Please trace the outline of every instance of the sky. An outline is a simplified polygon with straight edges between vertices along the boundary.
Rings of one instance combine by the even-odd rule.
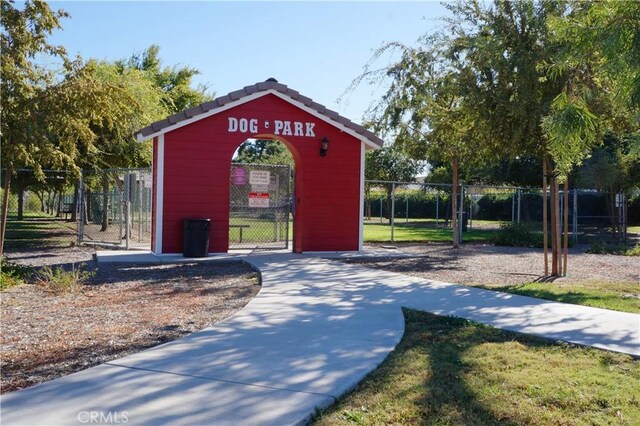
[[[193,82],[205,85],[218,96],[273,77],[297,91],[357,122],[361,122],[365,110],[380,97],[383,89],[363,85],[338,101],[375,52],[384,42],[397,41],[415,46],[419,37],[441,25],[439,19],[448,13],[438,2],[303,2],[131,1],[49,1],[53,9],[64,9],[72,16],[62,21],[63,30],[56,31],[51,39],[52,43],[65,46],[70,56],[81,55],[84,59],[93,58],[111,60],[126,58],[154,44],[160,45],[160,56],[165,65],[186,65],[201,71]],[[388,57],[379,64],[388,63]]]

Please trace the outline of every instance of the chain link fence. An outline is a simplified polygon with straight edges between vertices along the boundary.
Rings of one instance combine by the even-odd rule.
[[[36,178],[32,170],[17,170],[12,179],[8,203],[7,228],[5,238],[5,249],[6,253],[69,247],[78,244],[93,244],[116,248],[150,248],[151,226],[152,175],[150,169],[113,169],[82,172],[79,178],[69,171],[44,170],[44,180]]]
[[[451,216],[451,185],[414,182],[365,181],[364,229],[364,242],[401,242],[406,241],[425,242],[448,242],[452,241]],[[459,223],[464,241],[491,242],[495,234],[506,224],[522,224],[532,229],[542,229],[543,206],[542,189],[535,188],[471,185],[460,185],[458,189]],[[569,232],[574,243],[607,242],[626,242],[630,204],[632,219],[640,215],[635,211],[640,209],[640,202],[629,202],[624,195],[593,190],[573,189],[569,191],[569,202],[566,207],[562,191],[559,205],[562,213],[567,207],[569,216]]]
[[[79,206],[78,237],[80,243],[122,247],[127,249],[132,248],[150,248],[151,237],[152,174],[150,169],[108,169],[83,173],[79,187]]]
[[[81,243],[116,248],[149,248],[151,237],[152,179],[151,169],[110,169],[83,172],[80,179],[66,171],[46,170],[44,181],[36,179],[32,170],[18,170],[13,177],[9,199],[5,251],[12,252],[67,247]],[[452,240],[451,217],[451,185],[414,182],[365,181],[363,229],[365,242],[448,242]],[[230,187],[230,249],[264,249],[287,248],[292,232],[291,172],[290,167],[232,164]],[[463,206],[459,214],[464,242],[491,242],[502,225],[519,223],[537,230],[542,230],[542,190],[537,188],[467,185],[460,185],[458,204]],[[637,241],[640,229],[640,191],[627,199],[625,195],[586,189],[572,189],[568,195],[569,230],[573,243]],[[565,208],[563,195],[560,199],[562,212]]]

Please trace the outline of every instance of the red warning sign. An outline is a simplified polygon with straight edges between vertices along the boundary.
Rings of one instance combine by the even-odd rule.
[[[265,208],[269,208],[269,192],[250,192],[248,196],[248,203],[249,207]]]

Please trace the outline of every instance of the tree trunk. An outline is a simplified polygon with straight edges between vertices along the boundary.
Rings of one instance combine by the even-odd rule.
[[[557,249],[558,243],[556,229],[557,229],[556,202],[557,198],[556,189],[556,179],[555,175],[550,177],[550,187],[551,217],[551,253],[552,257],[551,274],[553,276],[558,276],[558,266]]]
[[[22,221],[24,218],[24,188],[20,184],[17,189],[18,189],[18,205],[17,220]]]
[[[108,212],[109,190],[109,183],[108,174],[104,172],[103,181],[103,191],[102,214],[102,222],[100,231],[102,232],[107,231],[108,227]]]
[[[44,195],[44,191],[37,191],[35,192],[40,202],[40,205],[41,213],[43,213],[45,212]]]
[[[460,239],[458,223],[457,216],[457,211],[458,205],[457,201],[458,191],[458,183],[459,161],[456,157],[452,163],[453,177],[452,181],[451,210],[452,219],[453,237],[453,248],[459,248],[460,244]]]
[[[391,225],[393,212],[392,211],[392,205],[393,187],[394,186],[390,185],[386,187],[387,198],[386,199],[386,205],[388,224]]]
[[[4,190],[3,194],[2,205],[0,229],[0,259],[2,259],[4,251],[4,246],[6,230],[6,223],[7,219],[9,195],[13,166],[9,164],[6,169]]]
[[[62,190],[60,190],[58,194],[58,196],[56,208],[56,217],[60,217],[61,216],[62,202]]]
[[[563,275],[566,276],[567,274],[568,248],[568,233],[569,227],[568,223],[569,202],[569,177],[567,176],[564,183],[564,206],[563,223],[564,221],[563,234],[564,239],[563,243],[564,247],[563,254]]]
[[[50,190],[49,189],[46,193],[45,206],[45,212],[47,215],[51,214],[51,202],[52,194]]]
[[[543,159],[543,189],[542,193],[543,199],[543,236],[544,270],[544,275],[548,276],[549,272],[548,267],[548,220],[547,185],[547,161],[546,156]]]
[[[552,275],[557,276],[562,276],[562,265],[561,261],[562,257],[561,223],[560,210],[560,204],[559,181],[558,176],[553,176],[554,196],[553,208],[554,226],[554,231],[555,243],[554,258],[552,262],[556,265],[556,269],[555,274],[552,270]]]

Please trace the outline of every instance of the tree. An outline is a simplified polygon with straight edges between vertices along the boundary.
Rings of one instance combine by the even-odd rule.
[[[123,73],[129,70],[143,71],[148,77],[165,95],[162,101],[170,114],[176,113],[210,100],[213,98],[213,93],[207,93],[208,87],[200,85],[196,89],[192,88],[192,78],[200,73],[197,69],[185,66],[181,67],[177,66],[169,67],[164,66],[159,56],[160,47],[156,45],[152,45],[140,53],[133,54],[129,59],[116,61],[115,65]]]
[[[231,161],[238,163],[261,164],[289,165],[291,167],[295,166],[293,156],[283,143],[275,140],[249,139],[239,146],[236,156]]]
[[[9,195],[12,175],[15,169],[21,166],[33,167],[38,177],[43,178],[42,168],[43,164],[67,160],[69,156],[69,145],[56,143],[48,137],[47,130],[42,124],[40,105],[46,96],[45,90],[53,81],[53,73],[38,65],[34,60],[35,55],[48,55],[66,60],[66,52],[62,47],[50,45],[46,38],[56,29],[60,28],[60,19],[68,15],[61,10],[54,13],[45,2],[27,0],[22,10],[16,8],[13,1],[1,1],[0,6],[0,21],[2,29],[0,36],[0,47],[2,56],[0,89],[2,101],[1,111],[2,165],[6,168],[2,205],[0,232],[0,258],[3,253]]]
[[[94,61],[84,62],[79,58],[72,62],[67,59],[63,48],[49,45],[46,40],[54,29],[60,28],[59,19],[67,15],[64,11],[52,12],[46,3],[27,1],[22,10],[15,8],[12,2],[2,2],[2,134],[3,138],[2,161],[6,169],[5,188],[3,192],[2,225],[0,232],[0,256],[3,251],[9,192],[14,171],[18,168],[32,168],[38,181],[45,182],[44,168],[68,170],[78,176],[81,166],[114,166],[130,157],[129,150],[140,147],[133,139],[133,132],[165,114],[161,101],[163,94],[148,80],[143,72],[132,70],[114,72],[114,68]],[[63,71],[58,73],[41,68],[33,57],[44,54],[63,59]]]
[[[384,187],[387,194],[386,200],[389,224],[391,222],[393,213],[391,206],[391,201],[394,191],[401,185],[393,183],[406,182],[410,182],[414,180],[416,175],[423,169],[419,162],[404,155],[397,146],[391,146],[376,150],[370,151],[366,153],[365,162],[365,180],[381,181],[372,185]],[[368,193],[370,190],[371,183],[365,188]],[[367,200],[371,199],[367,194]]]
[[[133,136],[135,131],[166,116],[168,112],[163,102],[164,94],[147,76],[143,71],[132,69],[120,70],[116,65],[101,61],[90,60],[83,64],[77,75],[73,76],[78,82],[98,89],[101,95],[97,98],[101,100],[99,113],[88,117],[86,124],[93,134],[92,149],[83,150],[76,163],[79,168],[99,174],[99,179],[85,179],[86,189],[93,189],[91,183],[102,188],[103,200],[101,232],[108,229],[108,192],[111,184],[121,185],[119,175],[104,169],[150,166],[151,159],[151,145],[137,142]],[[83,110],[73,111],[76,117],[83,114]],[[85,91],[80,87],[79,92]]]
[[[562,91],[553,101],[551,112],[543,121],[543,128],[549,143],[549,152],[555,163],[557,172],[565,182],[565,203],[568,196],[568,176],[574,167],[579,166],[595,146],[601,143],[605,134],[617,134],[617,138],[629,138],[633,140],[639,137],[638,115],[640,104],[640,3],[611,1],[591,2],[575,2],[568,2],[567,13],[549,20],[549,30],[555,42],[566,47],[558,50],[550,62],[548,73],[551,79],[563,81]],[[565,211],[565,250],[565,273],[568,234],[568,217]],[[603,167],[606,157],[598,153],[597,160]],[[627,161],[639,161],[632,155],[627,157]]]
[[[451,164],[452,194],[451,198],[453,237],[453,247],[460,247],[460,234],[458,219],[458,194],[460,167],[462,163],[472,164],[482,159],[482,154],[493,140],[480,137],[483,130],[475,112],[479,108],[472,103],[469,88],[475,81],[475,76],[465,63],[450,53],[449,38],[442,34],[422,38],[422,45],[416,49],[397,43],[390,43],[382,47],[374,56],[373,61],[388,51],[401,51],[400,60],[380,70],[370,71],[367,66],[364,73],[356,80],[354,85],[371,76],[382,76],[392,81],[382,99],[372,110],[374,125],[379,132],[395,133],[396,139],[395,144],[414,158]]]

